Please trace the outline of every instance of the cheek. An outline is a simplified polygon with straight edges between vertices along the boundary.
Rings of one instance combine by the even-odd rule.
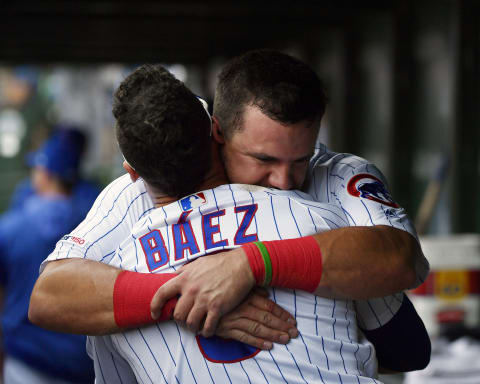
[[[308,163],[304,163],[306,164],[300,164],[295,166],[294,168],[293,175],[294,183],[296,187],[296,188],[300,188],[303,184],[304,180],[305,180],[308,167]]]

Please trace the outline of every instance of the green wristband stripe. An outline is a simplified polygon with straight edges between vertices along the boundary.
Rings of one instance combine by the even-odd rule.
[[[254,243],[256,245],[260,252],[262,256],[264,262],[265,270],[265,276],[262,286],[266,286],[270,285],[272,278],[272,266],[270,256],[267,249],[263,243],[259,241],[258,241]]]

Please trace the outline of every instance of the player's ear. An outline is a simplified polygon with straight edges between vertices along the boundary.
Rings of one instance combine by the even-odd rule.
[[[133,182],[135,182],[139,177],[138,173],[129,165],[127,161],[124,161],[123,163],[123,167],[127,172],[129,174],[132,181]]]
[[[216,117],[214,116],[212,116],[212,134],[215,141],[219,144],[224,144],[225,142],[224,136],[220,125]]]

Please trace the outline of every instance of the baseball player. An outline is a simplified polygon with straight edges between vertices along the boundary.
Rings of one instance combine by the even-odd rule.
[[[73,191],[78,178],[78,171],[81,159],[81,153],[77,139],[82,134],[76,130],[64,127],[54,131],[38,150],[28,155],[28,162],[32,169],[31,185],[32,191],[17,208],[9,210],[0,216],[0,296],[4,291],[5,297],[4,304],[0,313],[4,347],[6,357],[2,373],[5,384],[27,383],[44,384],[88,383],[94,379],[93,364],[85,352],[85,336],[46,331],[30,323],[27,317],[30,293],[37,278],[39,265],[54,247],[59,236],[75,227],[88,210],[84,208],[87,203],[80,205]],[[93,196],[88,203],[92,204],[96,196]]]
[[[174,323],[157,324],[107,336],[97,336],[89,340],[89,351],[95,362],[98,382],[152,382],[157,383],[240,382],[374,382],[376,360],[371,345],[362,344],[356,322],[357,312],[365,328],[386,328],[378,326],[388,324],[395,314],[408,324],[412,333],[416,324],[409,321],[401,312],[403,295],[399,294],[383,300],[365,303],[321,298],[306,292],[280,288],[270,290],[274,300],[296,315],[301,337],[284,346],[265,351],[216,338],[205,339]],[[282,191],[247,185],[223,185],[196,193],[170,203],[181,188],[166,172],[164,177],[157,179],[149,174],[142,174],[156,208],[135,225],[130,235],[120,245],[108,264],[126,271],[117,275],[113,295],[115,320],[120,328],[133,325],[143,309],[135,303],[144,299],[145,291],[140,287],[139,272],[157,274],[160,279],[184,264],[204,255],[237,246],[250,247],[254,241],[274,240],[306,235],[347,225],[348,221],[343,211],[337,206],[312,202],[309,196],[301,192]],[[192,130],[184,115],[175,116],[176,107],[181,105],[188,111],[187,103],[195,96],[182,93],[183,85],[157,68],[149,69],[141,68],[122,84],[116,94],[114,110],[122,109],[139,115],[139,121],[150,121],[153,127],[133,127],[121,118],[117,124],[117,134],[122,150],[132,146],[143,150],[130,153],[124,165],[133,177],[140,176],[135,169],[144,169],[149,166],[147,153],[152,152],[160,159],[168,147],[179,142],[191,145]],[[286,288],[300,286],[305,290],[314,291],[318,283],[314,277],[312,289],[303,284],[313,279],[300,272],[301,281],[295,281],[295,271],[301,272],[305,265],[293,265],[287,276],[293,273],[293,279],[278,278],[279,259],[272,258],[272,283]],[[142,92],[141,80],[149,79],[154,73],[161,79],[150,85],[162,94],[167,90],[169,96],[161,102],[168,106],[162,111],[151,108],[131,108],[130,100],[143,100],[142,105],[151,106],[148,91]],[[200,186],[209,188],[227,181],[219,163],[218,154],[213,151],[212,170],[206,168],[196,177],[209,176]],[[195,153],[187,161],[181,153],[167,160],[180,165],[178,171],[182,174],[195,166]],[[147,145],[143,139],[153,128],[156,137],[163,137],[175,129],[176,141],[169,138]],[[137,94],[127,86],[133,83],[140,89]],[[254,265],[257,260],[254,253],[248,256]],[[169,116],[173,124],[165,116],[155,120],[154,114]],[[146,309],[150,316],[148,298]],[[208,126],[203,126],[207,137]]]
[[[323,274],[320,283],[324,292],[345,297],[360,298],[380,296],[395,292],[421,282],[428,271],[428,266],[414,237],[414,230],[402,209],[362,187],[364,194],[360,193],[360,185],[378,182],[383,185],[383,178],[374,166],[355,156],[331,153],[320,144],[312,162],[308,161],[314,149],[314,143],[324,108],[324,98],[317,76],[301,62],[282,54],[262,51],[245,54],[240,61],[244,73],[234,65],[228,65],[220,79],[219,89],[237,84],[251,92],[241,97],[231,96],[235,93],[223,92],[224,104],[230,103],[246,110],[233,111],[230,123],[239,123],[242,128],[221,136],[218,127],[225,129],[228,124],[227,118],[215,119],[215,114],[222,115],[222,108],[216,97],[213,130],[214,138],[222,144],[222,151],[230,181],[252,183],[281,188],[302,186],[318,200],[335,204],[345,211],[350,224],[358,227],[341,228],[318,235],[323,261]],[[78,331],[95,330],[96,308],[93,300],[85,300],[72,306],[76,292],[63,292],[54,288],[65,283],[81,287],[94,272],[93,264],[71,259],[85,259],[106,262],[114,255],[118,243],[129,235],[134,224],[146,216],[154,207],[143,182],[132,183],[128,176],[123,176],[110,184],[103,192],[84,221],[77,229],[60,241],[48,260],[70,259],[48,264],[38,282],[32,298],[31,313],[38,322],[47,326]],[[264,139],[257,135],[256,146],[264,144],[264,148],[238,148],[236,139],[258,127],[263,132],[271,129],[267,124],[274,124],[279,133],[276,137]],[[234,79],[236,72],[245,77],[253,73],[249,81],[258,83],[254,87]],[[239,153],[253,161],[247,166],[239,161],[231,161],[233,153]],[[193,169],[176,180],[181,184],[194,178],[197,169]],[[91,284],[79,291],[98,297]],[[205,159],[199,158],[196,166],[201,166]],[[252,180],[253,174],[261,175],[258,180]],[[358,180],[359,175],[368,175],[364,179]],[[248,172],[249,180],[241,179]],[[229,110],[224,105],[223,116]],[[283,93],[293,93],[285,98]],[[205,148],[210,144],[200,143]]]
[[[300,335],[285,346],[277,346],[267,352],[235,342],[214,338],[196,337],[191,331],[172,322],[163,323],[106,336],[97,336],[89,341],[89,354],[94,357],[97,370],[97,383],[125,382],[126,376],[141,382],[166,383],[219,383],[320,382],[327,383],[350,382],[374,382],[376,371],[375,352],[370,344],[362,344],[356,321],[357,310],[353,301],[326,299],[301,291],[271,288],[270,295],[276,302],[295,316]],[[122,242],[109,264],[121,269],[146,273],[173,272],[183,264],[203,255],[255,240],[276,240],[310,234],[347,225],[345,214],[336,206],[303,200],[303,194],[262,188],[255,190],[243,185],[224,185],[194,194],[196,201],[203,201],[196,208],[185,210],[183,206],[191,197],[157,208],[136,224],[129,238]],[[402,300],[401,293],[388,303],[393,312],[397,312]]]

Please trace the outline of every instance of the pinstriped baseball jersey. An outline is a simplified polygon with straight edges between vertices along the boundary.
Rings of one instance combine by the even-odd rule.
[[[364,160],[352,155],[332,153],[321,144],[310,164],[304,188],[319,202],[327,202],[337,205],[346,215],[350,225],[372,225],[382,224],[404,229],[415,235],[413,228],[403,209],[388,205],[392,201],[388,194],[379,187],[369,191],[363,184],[369,184],[354,178],[358,175],[371,175],[370,181],[383,180],[383,176],[375,167]],[[97,199],[84,221],[73,231],[58,242],[55,249],[42,265],[41,270],[47,261],[75,257],[107,262],[112,258],[120,241],[128,237],[134,224],[148,215],[154,208],[141,179],[132,184],[128,175],[124,175],[107,186]],[[385,324],[399,308],[402,295],[396,295],[386,298],[354,303],[362,329],[373,329]],[[424,258],[417,265],[418,283],[423,280],[428,272],[428,264]]]
[[[376,365],[373,349],[370,345],[361,343],[356,321],[356,305],[353,301],[324,299],[302,291],[279,289],[270,289],[271,298],[296,317],[300,336],[286,345],[277,345],[270,351],[260,351],[237,342],[195,337],[192,333],[173,322],[158,324],[108,336],[90,338],[90,354],[95,360],[98,383],[128,382],[123,378],[135,376],[137,381],[143,383],[314,383],[373,383]],[[152,211],[135,225],[130,236],[121,244],[108,263],[119,268],[141,272],[160,273],[174,270],[185,263],[205,254],[235,247],[256,240],[273,240],[303,236],[348,225],[347,219],[342,210],[335,206],[304,200],[308,196],[300,192],[280,191],[241,185],[226,185],[192,195],[177,202]]]
[[[357,156],[343,153],[336,153],[328,151],[325,146],[320,144],[310,164],[303,190],[311,195],[316,201],[329,203],[339,206],[347,216],[350,226],[362,226],[385,225],[405,230],[417,238],[416,232],[404,209],[397,205],[388,191],[385,179],[376,166]],[[428,275],[429,265],[426,258],[418,259],[416,265],[417,279],[414,286],[420,285]]]
[[[303,190],[311,195],[317,202],[326,202],[340,207],[346,215],[350,225],[388,225],[405,230],[415,236],[415,231],[404,210],[396,205],[386,189],[383,175],[376,167],[365,160],[354,155],[334,153],[327,150],[325,146],[320,145],[313,159],[311,160]],[[86,218],[77,228],[58,242],[55,249],[45,261],[72,257],[85,258],[103,262],[111,258],[120,241],[128,236],[134,224],[153,209],[152,201],[147,194],[142,180],[132,183],[128,175],[124,175],[107,186],[97,199]],[[428,272],[428,262],[424,258],[417,261],[416,269],[417,273],[416,287],[425,279]],[[41,265],[42,270],[46,262]]]

